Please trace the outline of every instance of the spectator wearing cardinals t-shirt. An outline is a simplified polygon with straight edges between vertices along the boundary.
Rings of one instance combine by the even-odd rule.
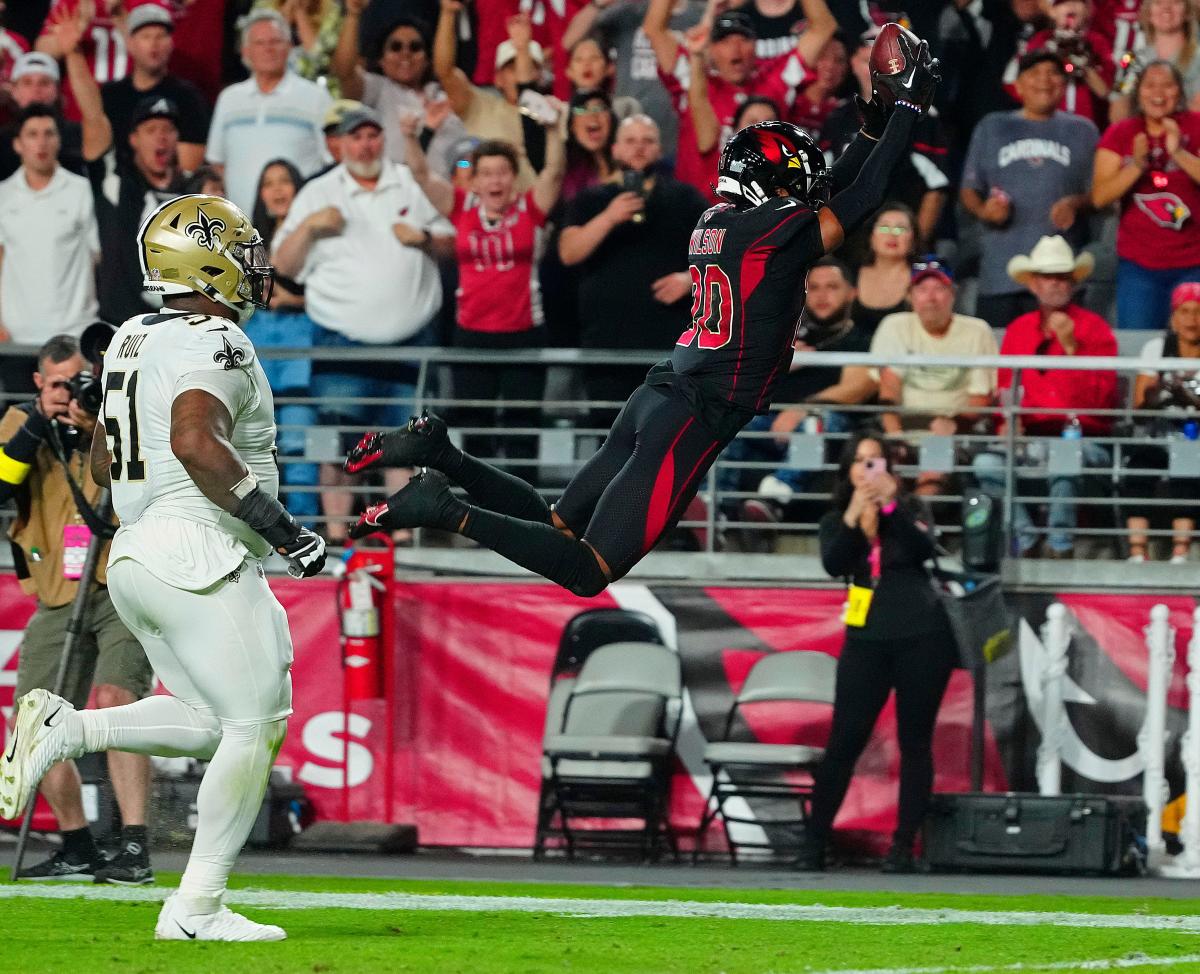
[[[1169,316],[1169,294],[1182,281],[1200,281],[1200,131],[1200,114],[1183,109],[1183,82],[1177,69],[1167,62],[1153,62],[1142,73],[1133,94],[1136,115],[1110,126],[1101,138],[1094,165],[1092,201],[1097,208],[1119,203],[1120,213],[1117,236],[1117,315],[1119,328],[1154,330]]]
[[[519,157],[513,145],[492,139],[480,142],[470,153],[471,174],[469,191],[452,186],[426,166],[413,124],[406,125],[406,158],[418,183],[435,207],[455,225],[455,256],[458,272],[455,347],[506,351],[541,348],[547,345],[538,274],[546,216],[558,202],[565,166],[565,148],[556,121],[546,131],[546,161],[531,190],[518,190]],[[521,363],[489,364],[460,362],[452,366],[454,396],[466,400],[535,401],[541,398],[545,376],[543,367]],[[497,409],[473,407],[455,411],[460,426],[497,428],[536,427],[540,419],[536,408],[508,406]],[[531,437],[488,438],[491,442],[468,447],[484,455],[528,459],[536,455],[536,444]]]
[[[1030,39],[1026,52],[1045,49],[1055,54],[1064,66],[1066,84],[1060,109],[1081,115],[1102,126],[1107,119],[1107,100],[1114,80],[1115,68],[1108,55],[1106,39],[1090,26],[1090,0],[1053,0],[1050,12],[1054,27],[1040,31]]]
[[[54,26],[62,20],[73,19],[79,22],[83,39],[81,49],[95,80],[101,85],[124,77],[128,71],[129,61],[125,43],[125,23],[129,11],[124,0],[56,0],[49,13],[42,31],[36,42],[36,49],[60,60],[65,56],[58,41]],[[79,122],[82,114],[69,89],[64,92],[64,117]]]
[[[709,27],[703,23],[689,31],[686,51],[669,28],[672,0],[650,0],[642,27],[654,48],[661,82],[670,95],[679,123],[676,177],[710,194],[721,147],[732,131],[732,122],[740,103],[750,95],[766,95],[782,107],[791,107],[796,89],[810,77],[810,68],[835,32],[837,24],[824,0],[802,0],[808,25],[791,51],[763,61],[755,53],[756,34],[748,17],[736,10],[720,14]],[[675,73],[681,52],[688,55],[688,80],[684,84]]]

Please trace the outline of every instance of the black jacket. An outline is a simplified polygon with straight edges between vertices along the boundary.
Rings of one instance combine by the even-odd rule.
[[[931,584],[925,564],[934,552],[932,524],[901,500],[892,513],[880,516],[881,570],[865,626],[848,628],[848,633],[856,638],[876,640],[907,637],[947,629],[948,622]],[[857,585],[868,587],[872,584],[868,559],[870,544],[862,529],[847,527],[841,512],[831,511],[820,521],[819,536],[823,567],[831,576],[845,578]]]

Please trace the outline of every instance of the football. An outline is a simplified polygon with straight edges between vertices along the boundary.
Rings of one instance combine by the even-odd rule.
[[[870,68],[872,75],[882,77],[892,76],[902,72],[908,67],[904,48],[900,42],[901,35],[907,35],[914,51],[919,44],[919,40],[910,32],[898,23],[889,22],[881,28],[874,42],[870,57]]]

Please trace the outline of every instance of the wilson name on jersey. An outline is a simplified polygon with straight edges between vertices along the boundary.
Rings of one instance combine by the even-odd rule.
[[[226,536],[216,541],[215,561],[226,564],[236,555],[262,557],[269,547],[247,524],[229,514],[205,496],[171,450],[172,404],[181,393],[193,389],[205,390],[227,406],[232,420],[231,445],[258,479],[262,489],[275,495],[279,487],[275,453],[274,405],[269,385],[249,339],[236,324],[225,318],[169,311],[132,317],[118,329],[105,356],[104,397],[101,416],[112,460],[110,470],[113,504],[121,523],[112,558],[122,551],[184,542],[162,534],[161,517],[200,525]],[[128,536],[144,519],[154,519],[153,529]],[[182,546],[194,548],[199,534]]]
[[[796,324],[804,304],[804,283],[808,267],[825,253],[816,214],[792,198],[778,197],[750,209],[738,209],[723,203],[703,213],[688,244],[692,295],[691,324],[679,338],[670,358],[674,371],[693,376],[709,394],[736,406],[756,412],[765,411],[777,380],[789,367]]]

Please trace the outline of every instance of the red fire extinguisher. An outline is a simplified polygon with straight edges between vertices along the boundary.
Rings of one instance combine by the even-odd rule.
[[[342,563],[335,571],[339,577],[337,591],[346,695],[349,701],[384,697],[384,668],[385,626],[385,607],[391,591],[394,568],[393,544],[390,539],[376,534],[371,539],[379,543],[379,547],[359,547],[348,549]]]

